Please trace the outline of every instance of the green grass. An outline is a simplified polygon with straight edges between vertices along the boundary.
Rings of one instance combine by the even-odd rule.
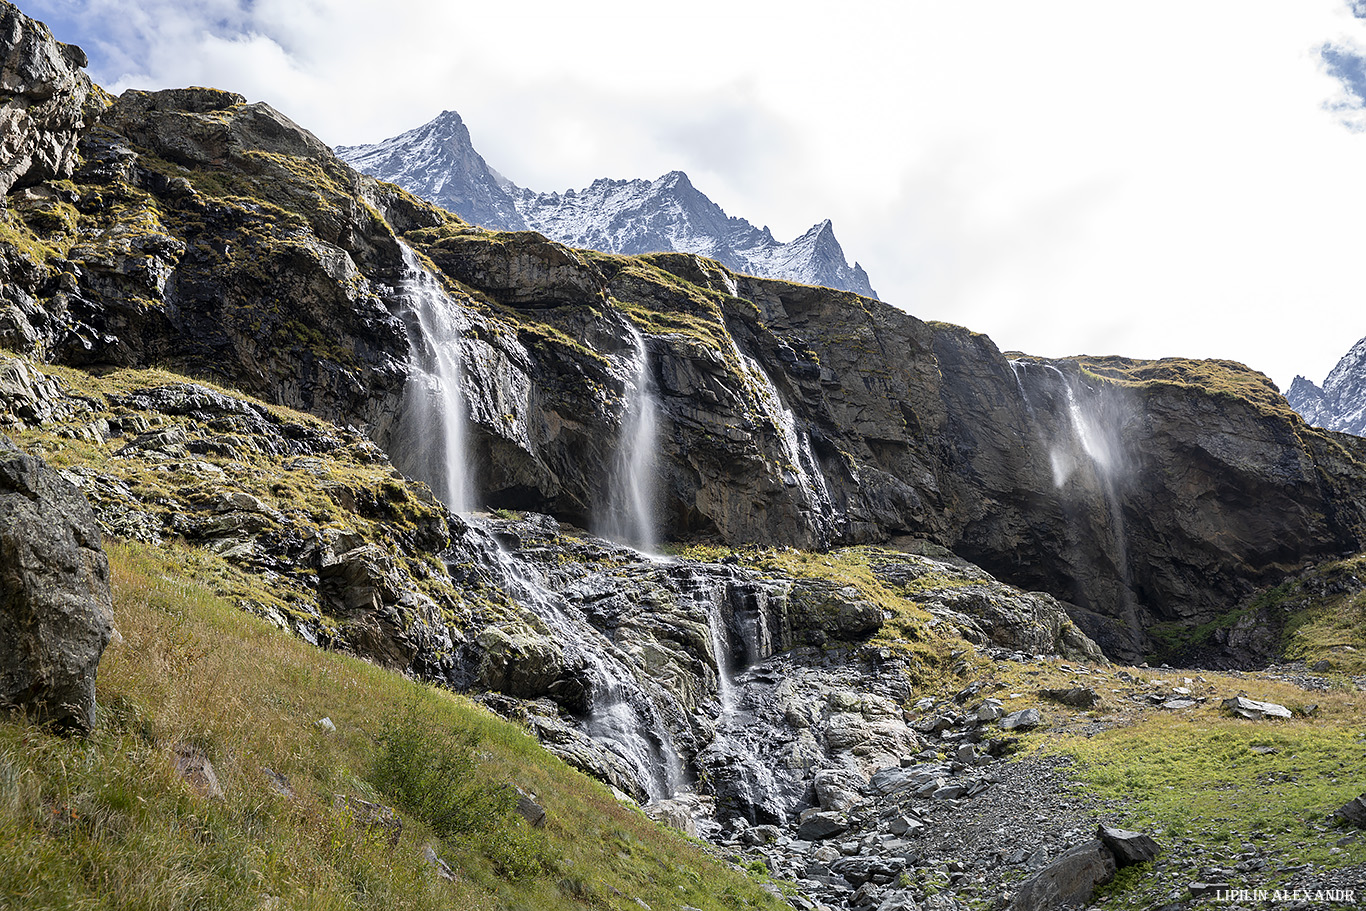
[[[780,906],[741,874],[711,861],[687,841],[617,803],[607,788],[563,766],[521,729],[497,719],[460,696],[418,684],[346,655],[323,652],[246,615],[185,572],[179,549],[112,543],[109,547],[120,641],[107,651],[98,678],[98,728],[88,739],[64,739],[20,720],[0,721],[0,909],[437,909],[638,908],[636,897],[657,908],[747,909]],[[170,759],[180,743],[202,750],[214,765],[226,797],[201,798],[176,776]],[[396,806],[404,821],[399,843],[391,848],[385,832],[360,824],[347,798]],[[511,809],[514,786],[536,794],[549,815],[544,829],[533,829]],[[444,881],[421,858],[429,845],[456,870],[458,882]],[[276,794],[265,769],[286,776],[294,796]],[[324,733],[314,722],[331,717],[336,733]]]

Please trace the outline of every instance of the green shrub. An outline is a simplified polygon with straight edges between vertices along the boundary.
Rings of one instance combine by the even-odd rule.
[[[555,866],[543,839],[516,814],[517,794],[511,786],[490,781],[483,772],[477,755],[475,735],[471,732],[442,730],[435,719],[425,712],[411,701],[401,714],[391,720],[380,735],[380,747],[369,782],[404,811],[422,820],[440,839],[465,842],[484,853],[501,873],[510,877],[533,876],[552,871]]]

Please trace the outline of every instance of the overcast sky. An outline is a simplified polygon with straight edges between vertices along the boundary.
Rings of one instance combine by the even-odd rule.
[[[458,2],[419,0],[18,0],[20,7],[90,53],[92,78],[110,90],[208,84],[267,101],[332,145],[374,142],[421,124],[447,108],[460,112],[487,162],[520,185],[543,191],[584,187],[596,177],[651,178],[678,168],[723,208],[789,240],[828,216],[850,260],[860,260],[882,298],[922,318],[953,321],[990,334],[999,346],[1048,357],[1081,353],[1232,358],[1267,372],[1284,389],[1298,372],[1318,382],[1366,329],[1366,73],[1359,54],[1366,46],[1366,0],[1151,0],[1142,4],[1078,0],[849,0],[843,4],[698,0],[661,10],[633,0]]]

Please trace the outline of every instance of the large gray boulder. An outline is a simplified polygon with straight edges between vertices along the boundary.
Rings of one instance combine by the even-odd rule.
[[[87,731],[94,725],[95,670],[111,636],[113,616],[108,563],[102,548],[98,526],[89,506],[78,490],[37,458],[23,454],[6,437],[0,436],[0,708],[21,708],[34,720],[51,722],[59,728]]]
[[[47,179],[70,177],[76,162],[76,146],[80,131],[84,126],[84,108],[91,91],[91,82],[82,69],[88,61],[80,48],[55,41],[46,25],[29,18],[11,4],[0,0],[0,196],[15,187]]]

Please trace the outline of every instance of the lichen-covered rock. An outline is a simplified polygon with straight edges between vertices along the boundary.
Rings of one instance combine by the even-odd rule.
[[[108,563],[102,549],[99,529],[87,503],[76,489],[38,459],[21,453],[5,436],[0,436],[0,706],[21,709],[37,720],[51,722],[61,728],[89,731],[95,720],[95,679],[97,666],[111,636],[113,616]]]

